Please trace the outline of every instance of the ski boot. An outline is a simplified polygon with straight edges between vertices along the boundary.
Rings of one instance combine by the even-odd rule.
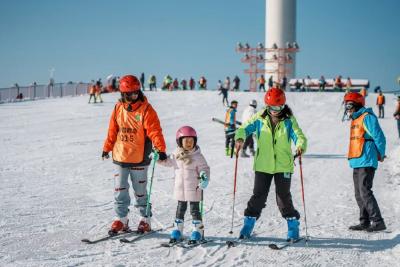
[[[231,154],[231,148],[226,148],[225,153],[226,151],[226,156],[230,156]]]
[[[361,223],[360,221],[360,224],[350,226],[349,229],[349,230],[356,231],[360,231],[367,230],[369,228],[370,224],[369,222]]]
[[[202,221],[198,220],[192,220],[193,230],[190,237],[189,244],[193,244],[198,242],[202,240],[204,231],[204,227],[202,223]]]
[[[382,221],[374,222],[373,221],[370,225],[366,230],[368,232],[374,232],[386,230],[386,226],[383,220]]]
[[[244,223],[242,229],[241,228],[239,239],[245,239],[250,238],[255,225],[256,219],[256,217],[245,216],[244,219]]]
[[[142,217],[139,223],[137,230],[138,233],[142,234],[151,231],[151,226],[150,217]]]
[[[244,149],[243,149],[241,153],[241,157],[246,158],[250,157],[249,156],[248,153],[247,155]]]
[[[124,218],[116,218],[113,222],[111,226],[111,228],[108,233],[111,236],[116,235],[120,232],[126,232],[130,231],[128,223],[129,223],[129,219],[126,217],[122,217]]]
[[[299,221],[295,218],[287,218],[288,229],[287,240],[288,241],[294,241],[298,239],[299,239]]]
[[[184,221],[181,219],[175,219],[175,223],[176,229],[173,230],[170,235],[170,239],[169,243],[172,244],[178,242],[183,239],[183,235]]]

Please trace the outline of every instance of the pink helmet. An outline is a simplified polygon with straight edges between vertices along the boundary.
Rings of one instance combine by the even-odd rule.
[[[197,140],[197,134],[194,128],[193,128],[189,126],[182,126],[181,129],[180,127],[176,133],[176,141],[179,147],[182,147],[182,138],[185,137],[193,137],[194,139],[194,146],[196,146]]]

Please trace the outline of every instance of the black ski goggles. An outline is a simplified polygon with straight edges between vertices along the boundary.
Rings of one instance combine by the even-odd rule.
[[[121,93],[128,97],[132,97],[134,95],[139,95],[140,91],[139,90],[137,91],[127,92]]]

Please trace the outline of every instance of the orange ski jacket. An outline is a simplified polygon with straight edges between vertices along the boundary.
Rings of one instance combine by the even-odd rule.
[[[146,97],[143,95],[143,101],[138,100],[137,102],[131,105],[130,112],[128,109],[129,104],[120,101],[116,104],[111,116],[109,124],[108,134],[104,144],[103,150],[107,152],[112,151],[112,155],[114,163],[125,167],[142,166],[150,165],[150,161],[148,157],[151,152],[153,145],[156,150],[160,152],[166,152],[166,147],[165,142],[157,113],[148,102]]]

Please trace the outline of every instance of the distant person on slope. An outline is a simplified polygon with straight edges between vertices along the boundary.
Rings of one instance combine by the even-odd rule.
[[[261,77],[257,79],[257,81],[259,84],[259,89],[260,93],[262,89],[265,93],[265,85],[266,79],[265,81],[264,75],[261,75]]]
[[[128,221],[128,215],[131,199],[129,193],[129,176],[132,183],[134,194],[136,200],[135,207],[139,209],[141,217],[137,230],[142,233],[150,231],[151,227],[150,219],[152,215],[151,206],[147,210],[147,172],[150,161],[149,157],[153,146],[158,156],[159,160],[162,161],[167,159],[165,143],[157,113],[149,103],[140,89],[141,85],[138,79],[132,75],[127,75],[121,78],[120,83],[121,98],[116,104],[111,115],[107,137],[105,141],[102,156],[103,159],[108,157],[111,150],[113,161],[116,166],[114,177],[115,189],[114,195],[115,199],[114,206],[117,217],[112,224],[109,233],[114,234],[123,231],[129,230]]]
[[[219,80],[217,84],[217,89],[219,92],[220,90],[219,95],[222,94],[223,96],[222,102],[224,106],[226,101],[226,106],[229,106],[228,95],[228,89],[223,86],[221,80]]]
[[[91,100],[93,96],[94,102],[95,104],[96,102],[96,83],[95,85],[93,80],[92,82],[93,83],[88,86],[89,88],[89,93],[90,95],[88,103],[91,103]]]
[[[382,92],[383,91],[379,91],[379,95],[377,96],[376,105],[378,106],[378,110],[379,114],[378,118],[384,118],[384,109],[385,101],[385,97]]]
[[[360,210],[359,219],[361,223],[349,227],[349,229],[357,231],[364,230],[371,232],[385,230],[386,227],[377,202],[374,196],[372,189],[373,181],[375,172],[378,166],[378,161],[383,162],[385,157],[386,140],[377,118],[371,108],[365,108],[365,98],[359,93],[351,92],[344,95],[345,108],[351,120],[349,149],[348,156],[350,167],[353,168],[353,176],[355,195],[356,200]]]
[[[393,115],[394,117],[397,121],[397,126],[399,137],[400,139],[400,96],[398,96],[397,99],[397,104],[396,109]]]
[[[242,149],[244,141],[249,135],[256,134],[257,146],[257,152],[254,159],[254,165],[255,177],[253,193],[244,212],[244,223],[240,233],[240,239],[250,238],[256,221],[260,216],[266,202],[272,180],[275,182],[276,200],[282,217],[287,220],[288,229],[287,240],[295,240],[299,238],[299,222],[300,214],[294,207],[290,190],[292,173],[294,169],[294,160],[291,147],[292,141],[296,147],[296,154],[299,155],[305,152],[307,145],[307,140],[297,122],[290,108],[286,103],[286,99],[284,91],[276,88],[272,88],[267,91],[264,99],[266,107],[237,129],[235,137],[236,143],[236,151]]]
[[[225,148],[226,156],[230,156],[233,152],[234,146],[234,140],[236,128],[236,115],[238,103],[238,101],[234,100],[232,100],[230,106],[227,110],[225,116],[225,139],[226,137]]]
[[[249,105],[250,106],[247,106],[243,112],[242,117],[242,123],[245,123],[253,117],[257,112],[256,107],[257,109],[257,102],[256,100],[252,100]],[[254,157],[255,153],[254,146],[253,134],[247,136],[244,142],[243,148],[241,151],[241,157],[250,157],[246,153],[247,146],[249,148],[250,152]]]
[[[239,91],[240,89],[240,78],[236,75],[233,80],[233,91]]]
[[[171,232],[170,239],[170,243],[180,242],[183,238],[184,219],[189,201],[193,229],[189,240],[190,243],[194,243],[204,238],[204,228],[200,203],[202,199],[203,190],[207,188],[210,177],[210,169],[197,144],[197,133],[191,126],[183,126],[176,132],[176,141],[178,146],[174,153],[169,156],[166,161],[159,163],[167,167],[173,167],[175,171],[174,194],[175,199],[178,201],[175,219],[175,229]]]

